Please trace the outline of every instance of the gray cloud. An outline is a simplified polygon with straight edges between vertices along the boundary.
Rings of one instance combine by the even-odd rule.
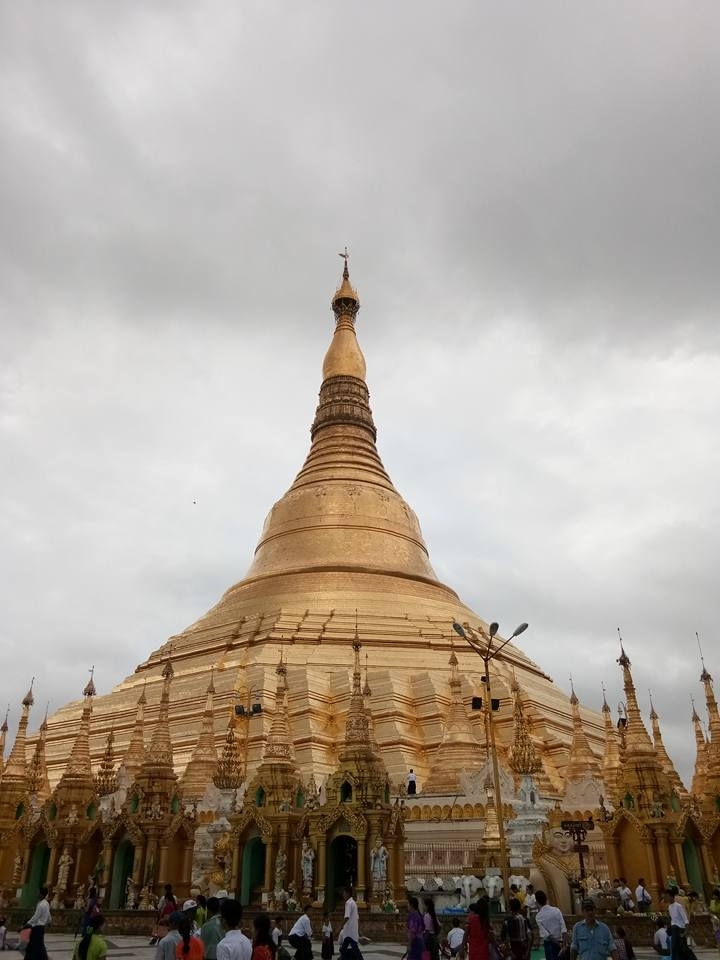
[[[246,569],[266,511],[289,484],[305,455],[324,351],[331,332],[328,302],[340,268],[334,252],[351,242],[353,278],[364,301],[358,324],[385,465],[420,517],[437,572],[482,614],[509,624],[529,619],[524,649],[564,686],[571,668],[582,701],[598,707],[603,677],[614,705],[621,697],[615,628],[622,625],[643,703],[650,685],[674,756],[686,779],[693,761],[688,695],[700,692],[694,630],[706,637],[708,665],[715,673],[713,575],[720,559],[715,428],[720,410],[718,333],[718,14],[715,4],[583,4],[378,4],[235,5],[220,3],[112,7],[81,4],[4,7],[0,15],[0,291],[0,393],[3,695],[15,705],[35,672],[38,700],[58,705],[78,695],[92,662],[104,691],[165,639],[201,614]]]

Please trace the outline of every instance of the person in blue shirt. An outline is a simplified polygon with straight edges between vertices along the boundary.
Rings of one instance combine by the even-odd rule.
[[[618,960],[618,955],[613,936],[609,927],[595,918],[595,902],[589,898],[582,901],[584,919],[574,925],[571,944],[571,960],[605,960],[609,957]]]

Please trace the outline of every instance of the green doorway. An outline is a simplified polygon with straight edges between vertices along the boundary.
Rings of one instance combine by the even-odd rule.
[[[325,897],[325,905],[328,910],[333,910],[338,903],[343,904],[343,888],[348,885],[354,888],[357,881],[357,868],[358,864],[357,851],[357,842],[352,836],[341,834],[334,838],[329,847],[327,869],[327,881]]]
[[[50,856],[50,850],[46,842],[42,841],[33,848],[26,882],[23,886],[20,903],[22,907],[27,908],[34,907],[39,898],[39,889],[46,882]]]
[[[683,841],[682,848],[686,871],[691,889],[701,894],[704,890],[704,886],[703,882],[699,856],[694,841],[687,838]]]
[[[244,845],[242,861],[241,888],[240,903],[246,907],[252,903],[253,889],[264,886],[266,849],[262,840],[258,835],[248,839]]]
[[[127,879],[131,877],[134,864],[135,848],[130,838],[125,838],[118,845],[115,852],[110,883],[109,903],[110,909],[122,909],[125,904]]]

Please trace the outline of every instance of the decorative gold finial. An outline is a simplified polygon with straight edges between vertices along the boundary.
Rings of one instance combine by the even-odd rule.
[[[350,283],[348,264],[349,254],[345,246],[345,252],[338,254],[344,261],[342,280],[332,300],[332,307],[336,317],[336,322],[340,322],[343,317],[350,317],[350,330],[360,307],[360,302],[357,292]]]
[[[623,669],[631,667],[631,663],[624,649],[623,640],[621,634],[620,628],[618,625],[617,631],[621,649],[621,654],[617,661],[617,662]]]
[[[698,633],[696,630],[695,634],[698,646],[702,668],[702,672],[700,678],[701,682],[705,682],[713,679],[709,673],[706,668],[703,655],[700,638]]]
[[[33,676],[31,680],[30,688],[25,696],[22,701],[22,706],[29,708],[34,705],[33,689],[34,681],[35,677]]]
[[[92,697],[96,695],[96,689],[94,683],[94,665],[89,670],[90,674],[90,678],[88,682],[83,690],[83,697]]]

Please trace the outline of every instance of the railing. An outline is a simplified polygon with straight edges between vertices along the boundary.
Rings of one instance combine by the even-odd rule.
[[[405,866],[405,876],[418,876],[429,875],[452,876],[473,873],[473,859],[477,851],[475,845],[460,841],[433,842],[425,843],[414,841],[406,841],[404,846]]]

